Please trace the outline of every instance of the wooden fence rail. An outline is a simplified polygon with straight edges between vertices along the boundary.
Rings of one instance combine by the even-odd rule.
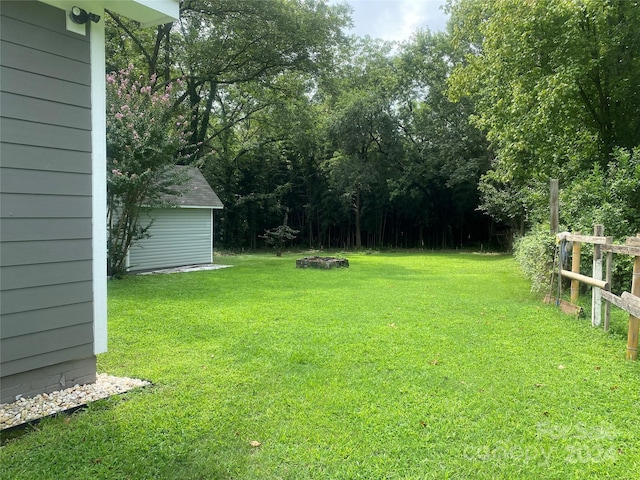
[[[607,281],[596,279],[598,278],[586,276],[576,272],[561,269],[560,274],[564,277],[583,283],[602,289],[609,290],[609,284]]]
[[[595,224],[593,235],[583,235],[565,232],[557,234],[557,239],[563,246],[568,242],[573,242],[572,253],[572,267],[571,271],[563,269],[563,261],[558,261],[558,281],[560,286],[560,277],[571,279],[571,304],[578,310],[577,303],[579,282],[592,286],[592,326],[599,326],[602,322],[602,298],[605,302],[604,328],[606,332],[609,328],[610,314],[610,305],[612,304],[629,314],[628,336],[626,358],[630,360],[637,360],[638,352],[638,339],[640,327],[640,233],[635,237],[628,237],[624,245],[614,245],[612,237],[603,236],[604,226]],[[631,293],[624,291],[620,297],[611,292],[612,261],[614,253],[633,256],[634,260],[632,286]],[[594,245],[593,272],[592,276],[587,276],[580,273],[581,243],[588,243]],[[606,253],[606,269],[603,269],[603,253]],[[556,304],[561,305],[562,299],[556,297]],[[562,308],[566,311],[572,309]],[[606,276],[603,280],[603,272]]]

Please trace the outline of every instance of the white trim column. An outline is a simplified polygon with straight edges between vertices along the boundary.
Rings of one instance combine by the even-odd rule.
[[[92,259],[93,271],[94,354],[107,352],[107,241],[106,226],[107,218],[106,195],[106,100],[105,59],[105,40],[104,11],[101,7],[97,12],[95,6],[93,12],[101,16],[101,20],[96,23],[91,22],[90,29],[91,51],[91,93],[92,115],[92,202],[93,218],[92,233],[93,255]]]

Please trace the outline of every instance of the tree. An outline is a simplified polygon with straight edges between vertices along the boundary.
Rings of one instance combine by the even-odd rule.
[[[507,189],[532,193],[524,201],[521,216],[543,207],[537,201],[541,187],[552,176],[566,184],[596,163],[603,169],[614,159],[618,146],[630,150],[640,143],[640,118],[635,114],[640,106],[640,60],[635,53],[640,47],[637,31],[640,27],[640,11],[633,2],[614,0],[540,0],[533,2],[462,0],[452,3],[450,30],[458,50],[466,54],[464,63],[456,67],[450,79],[451,98],[471,97],[476,105],[474,124],[485,131],[496,154],[492,167],[494,174],[485,178],[495,183],[496,178]]]
[[[198,156],[205,154],[217,136],[223,134],[228,125],[217,125],[216,114],[221,109],[229,88],[250,84],[254,90],[258,86],[268,89],[273,79],[286,72],[309,72],[330,66],[336,44],[342,41],[341,28],[348,24],[347,8],[343,5],[330,5],[320,0],[275,0],[271,1],[257,0],[184,0],[181,4],[181,17],[178,22],[157,29],[156,36],[150,36],[148,31],[137,29],[112,13],[114,29],[109,32],[108,44],[113,52],[124,52],[128,49],[121,46],[121,38],[130,38],[135,46],[134,50],[148,63],[148,70],[160,78],[167,78],[168,71],[184,79],[184,88],[177,100],[186,104],[191,112],[190,123],[190,144],[199,145]],[[240,121],[250,118],[250,108],[247,115],[236,117]]]
[[[153,91],[157,81],[153,76],[149,81],[143,76],[134,75],[132,67],[107,75],[107,193],[108,273],[111,277],[122,275],[126,270],[126,256],[135,241],[145,237],[150,225],[142,223],[141,216],[142,208],[158,206],[166,202],[167,196],[179,193],[179,186],[186,180],[175,174],[172,168],[180,158],[180,151],[185,151],[186,144],[184,134],[188,120],[181,116],[174,117],[172,85],[167,85],[164,89]]]
[[[265,239],[262,233],[281,223],[284,208],[291,228],[305,233],[292,240],[312,246],[395,246],[448,247],[483,241],[475,232],[481,228],[487,231],[488,220],[475,211],[478,202],[477,181],[486,170],[490,157],[484,135],[468,121],[474,103],[467,99],[454,103],[444,93],[451,70],[460,60],[450,48],[447,36],[421,32],[405,45],[355,38],[346,41],[339,30],[349,22],[347,7],[320,0],[214,0],[184,0],[180,22],[145,33],[114,15],[108,25],[108,49],[111,65],[121,65],[128,57],[137,59],[140,75],[155,72],[160,79],[153,88],[161,91],[168,79],[184,77],[173,104],[186,113],[189,145],[198,145],[193,159],[226,205],[217,222],[218,244],[230,248],[259,248]]]
[[[120,71],[134,64],[135,73],[145,75],[148,79],[153,76],[168,84],[177,72],[173,63],[173,42],[178,40],[176,34],[173,30],[173,22],[157,26],[155,30],[150,28],[141,28],[138,23],[106,9],[105,22],[105,30],[106,72]]]
[[[194,159],[227,206],[218,221],[228,246],[257,247],[260,233],[280,215],[275,206],[285,195],[294,196],[289,183],[295,178],[296,193],[302,184],[317,185],[301,178],[292,166],[300,164],[299,153],[292,148],[294,137],[301,139],[312,138],[298,132],[307,129],[308,121],[298,121],[292,116],[294,111],[298,119],[309,118],[303,108],[312,96],[321,73],[330,71],[343,36],[341,29],[350,22],[346,5],[331,5],[323,0],[242,0],[186,0],[181,3],[181,20],[170,26],[169,36],[164,26],[152,35],[118,18],[108,24],[108,51],[113,53],[113,64],[124,61],[128,55],[147,63],[148,71],[154,71],[162,80],[169,64],[172,78],[183,77],[185,83],[175,101],[190,112],[190,144],[199,146]],[[297,220],[304,207],[292,212],[291,218]],[[314,174],[306,172],[306,180]],[[309,205],[303,198],[300,205]]]
[[[234,95],[227,95],[220,111],[215,116],[220,125],[233,122],[233,116],[243,114],[243,104],[250,101],[259,109],[252,114],[250,119],[230,125],[223,133],[212,140],[211,146],[215,151],[215,161],[206,162],[203,171],[224,203],[225,210],[219,218],[221,227],[229,239],[227,246],[255,248],[260,240],[260,232],[280,221],[282,207],[290,210],[292,219],[303,222],[305,217],[306,193],[300,191],[310,186],[306,176],[311,174],[307,161],[313,161],[315,140],[313,126],[314,111],[308,96],[307,76],[295,72],[289,72],[274,79],[270,90],[244,85],[242,89],[227,88]]]
[[[473,112],[473,103],[466,99],[452,101],[447,96],[447,81],[452,70],[458,62],[447,34],[419,31],[403,45],[396,60],[396,70],[399,78],[397,107],[405,154],[404,158],[399,158],[396,164],[399,173],[392,181],[392,199],[410,198],[417,207],[415,213],[420,229],[420,244],[424,243],[423,229],[432,232],[431,245],[438,244],[442,247],[460,246],[470,239],[476,241],[479,237],[475,231],[482,222],[477,214],[478,198],[477,184],[480,178],[489,168],[491,156],[485,135],[470,123],[470,116]],[[434,234],[440,236],[439,241],[433,238]]]
[[[329,116],[327,133],[331,141],[332,154],[323,167],[328,173],[330,183],[342,197],[348,209],[353,211],[356,248],[362,248],[362,216],[365,194],[381,194],[380,186],[385,184],[384,170],[390,157],[402,156],[401,147],[397,134],[397,124],[392,107],[395,79],[392,74],[392,45],[365,39],[354,44],[352,60],[344,66],[338,80],[339,92],[331,101],[333,113]],[[385,202],[388,198],[387,194],[381,201]]]
[[[273,229],[266,230],[264,235],[261,235],[267,244],[273,246],[276,250],[276,256],[280,257],[284,248],[286,243],[296,238],[296,234],[300,231],[291,228],[287,225],[288,215],[286,212],[282,224]]]

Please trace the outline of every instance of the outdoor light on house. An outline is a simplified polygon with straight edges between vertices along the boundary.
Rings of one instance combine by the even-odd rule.
[[[77,6],[72,7],[70,15],[73,22],[79,24],[85,24],[90,20],[95,23],[99,22],[101,17],[97,14],[91,13]]]

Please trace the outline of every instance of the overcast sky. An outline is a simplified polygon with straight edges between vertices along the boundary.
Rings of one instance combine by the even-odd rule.
[[[349,4],[353,7],[353,16],[354,28],[349,32],[360,36],[369,35],[374,38],[400,41],[408,39],[414,31],[420,28],[428,28],[432,31],[444,30],[448,17],[441,8],[447,0],[342,0]],[[331,0],[334,4],[341,0]]]

